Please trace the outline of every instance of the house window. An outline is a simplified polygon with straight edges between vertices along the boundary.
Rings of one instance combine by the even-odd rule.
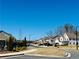
[[[71,39],[70,38],[70,40],[71,40]]]
[[[60,40],[63,41],[63,39]]]
[[[67,39],[64,40],[67,41]]]
[[[53,40],[50,41],[53,42]]]
[[[68,38],[67,41],[69,40]]]
[[[71,45],[71,42],[70,43]]]
[[[75,42],[72,43],[75,45]]]

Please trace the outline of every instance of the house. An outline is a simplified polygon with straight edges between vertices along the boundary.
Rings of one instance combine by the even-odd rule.
[[[64,33],[63,35],[58,35],[51,37],[44,37],[36,41],[38,43],[36,44],[43,45],[48,44],[53,45],[57,44],[62,45],[76,45],[76,42],[78,42],[78,46],[79,44],[79,36],[77,36],[77,41],[76,39],[76,34],[72,32],[66,32],[68,33]]]
[[[75,33],[64,33],[64,35],[65,39],[69,41],[68,45],[76,45],[77,41],[79,46],[79,35],[78,37]],[[77,36],[77,38],[75,37]]]
[[[76,45],[76,43],[77,41],[79,45],[79,36],[78,36],[76,41],[76,34],[74,33],[64,33],[64,34],[59,36],[59,38],[55,40],[55,43],[58,43],[60,45],[66,45],[64,44],[69,45]]]
[[[7,43],[9,39],[10,35],[11,37],[12,35],[6,32],[2,31],[0,31],[0,50],[5,48],[6,46],[7,48]]]
[[[51,45],[55,44],[54,43],[53,37],[42,37],[44,38],[40,38],[40,39],[35,41],[35,44],[37,41],[37,44],[42,45],[48,45],[46,44]]]
[[[55,44],[64,45],[68,45],[68,40],[65,39],[64,36],[58,36],[55,40]]]

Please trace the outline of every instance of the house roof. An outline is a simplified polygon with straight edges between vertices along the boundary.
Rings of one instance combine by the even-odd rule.
[[[0,40],[7,40],[11,35],[12,37],[12,35],[6,32],[2,31],[0,31]]]
[[[52,38],[52,39],[60,37],[61,36],[57,35],[53,37]]]
[[[60,36],[56,35],[56,36],[49,37],[45,37],[41,38],[38,40],[35,41],[40,41],[41,40],[43,41],[46,40],[44,41],[48,40],[52,40],[50,39],[54,40],[54,38],[58,38]]]
[[[1,29],[0,33],[4,33],[8,35],[12,35],[8,33],[2,30]]]
[[[76,39],[76,35],[75,33],[66,33],[69,38],[72,39]],[[78,39],[79,37],[79,36],[77,36]]]

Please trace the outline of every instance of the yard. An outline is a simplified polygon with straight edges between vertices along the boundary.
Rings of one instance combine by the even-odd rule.
[[[65,51],[60,49],[51,47],[46,47],[48,48],[38,48],[37,51],[35,51],[28,54],[33,54],[46,55],[50,55],[53,56],[51,55],[56,56],[64,56],[65,55]]]

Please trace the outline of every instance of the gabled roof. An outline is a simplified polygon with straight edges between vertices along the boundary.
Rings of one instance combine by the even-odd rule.
[[[0,40],[5,40],[9,38],[11,36],[15,39],[16,39],[13,35],[1,30],[0,33]]]
[[[76,39],[76,35],[76,34],[72,32],[70,33],[66,33],[69,38],[72,39]],[[77,36],[78,39],[79,37],[79,36]]]
[[[1,30],[0,33],[4,33],[8,35],[12,35],[6,32]]]
[[[52,38],[52,39],[60,37],[61,36],[57,35],[53,37]]]

